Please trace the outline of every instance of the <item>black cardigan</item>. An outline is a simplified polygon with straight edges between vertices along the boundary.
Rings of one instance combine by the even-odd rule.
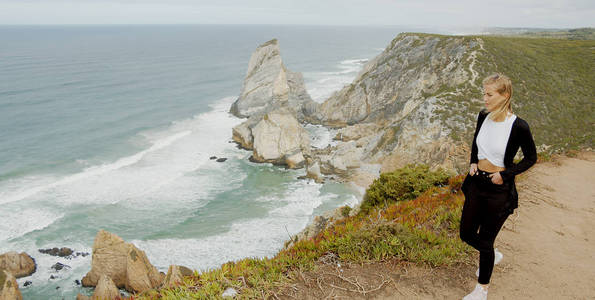
[[[500,172],[503,181],[510,182],[511,186],[508,203],[504,213],[512,214],[514,209],[518,207],[518,196],[514,179],[515,176],[525,171],[535,164],[537,159],[536,147],[528,123],[518,116],[513,123],[505,152],[504,160],[505,170]],[[488,110],[484,108],[479,112],[472,146],[470,163],[477,163],[478,159],[477,155],[478,151],[476,141],[476,139],[482,124],[488,114]],[[513,163],[513,160],[520,146],[524,157],[519,163]],[[461,189],[466,195],[468,182],[470,176],[468,172]]]

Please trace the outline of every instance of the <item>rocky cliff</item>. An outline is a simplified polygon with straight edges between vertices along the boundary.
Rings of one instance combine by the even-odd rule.
[[[478,111],[483,107],[481,80],[493,72],[502,72],[513,79],[513,111],[530,122],[539,151],[574,147],[592,147],[593,133],[579,130],[594,123],[592,114],[595,92],[592,85],[594,53],[588,50],[594,48],[594,41],[575,41],[479,36],[453,36],[417,33],[399,33],[381,53],[366,63],[353,82],[333,94],[321,104],[311,104],[305,95],[301,101],[280,101],[278,96],[268,96],[267,104],[258,103],[255,108],[284,104],[292,109],[300,122],[322,125],[337,131],[335,146],[312,150],[305,167],[315,166],[323,175],[336,174],[342,179],[350,180],[365,188],[382,172],[388,172],[411,163],[425,163],[433,169],[441,167],[454,173],[461,173],[467,170],[472,135]],[[249,120],[234,130],[234,139],[251,150],[251,130],[263,117],[253,114]],[[273,78],[273,75],[257,74],[270,67],[260,69],[251,59],[247,78]],[[559,52],[560,47],[581,54],[570,59],[565,51]],[[263,56],[263,45],[253,54],[253,58]],[[271,51],[277,57],[278,47]],[[519,150],[516,160],[523,155]],[[275,65],[282,65],[275,58]]]
[[[364,164],[379,164],[381,172],[393,170],[412,162],[425,163],[435,168],[440,167],[458,172],[466,165],[468,149],[465,141],[458,140],[451,134],[453,130],[463,133],[470,129],[476,113],[468,108],[475,102],[480,102],[481,88],[474,83],[478,75],[473,68],[477,53],[481,48],[481,40],[477,38],[401,33],[392,41],[383,52],[367,63],[352,83],[331,95],[311,116],[310,122],[340,129],[336,138],[342,141],[336,150],[348,153],[350,161],[359,161]],[[460,90],[470,90],[476,93],[476,99],[456,97],[462,95]],[[458,111],[454,114],[448,114],[453,109]]]
[[[255,115],[261,115],[275,107],[284,106],[289,106],[295,108],[297,117],[300,121],[304,118],[304,114],[308,114],[316,109],[317,103],[312,100],[305,88],[302,74],[298,72],[293,72],[287,69],[284,64],[281,57],[279,44],[277,39],[272,39],[257,47],[251,56],[240,96],[232,105],[230,109],[231,113],[238,117],[245,118]]]
[[[319,105],[311,99],[305,88],[304,82],[301,73],[289,71],[283,64],[277,39],[272,39],[259,46],[252,54],[240,97],[231,105],[230,112],[239,117],[248,119],[244,122],[234,127],[232,131],[232,138],[242,148],[254,151],[251,160],[257,162],[268,162],[293,168],[303,168],[306,164],[306,159],[310,153],[310,137],[300,122],[315,111]]]

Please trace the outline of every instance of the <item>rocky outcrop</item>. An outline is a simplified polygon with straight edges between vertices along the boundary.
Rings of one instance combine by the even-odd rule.
[[[60,248],[54,247],[55,248],[39,249],[38,250],[39,252],[53,256],[63,257],[69,259],[71,259],[80,256],[84,257],[88,255],[90,253],[84,252],[76,252],[68,247],[64,247]]]
[[[408,34],[399,34],[384,51],[366,64],[352,83],[334,94],[321,105],[315,116],[325,125],[338,125],[342,127],[358,123],[378,122],[387,120],[397,121],[403,118],[416,109],[418,105],[441,88],[458,86],[469,79],[468,74],[464,69],[464,59],[468,50],[477,45],[477,41],[454,37]]]
[[[114,282],[106,275],[104,273],[100,278],[92,296],[90,297],[79,294],[77,296],[77,300],[93,300],[114,299],[120,299],[117,297],[121,297],[120,293]]]
[[[193,271],[190,269],[186,267],[177,265],[170,265],[167,273],[165,277],[164,281],[162,285],[162,288],[166,287],[170,287],[174,286],[179,283],[183,282],[183,277],[185,276],[189,276],[193,275]]]
[[[315,182],[320,183],[324,182],[324,177],[321,172],[320,169],[319,162],[314,162],[314,163],[308,166],[307,165],[306,173],[306,177],[309,178],[314,179]]]
[[[92,263],[91,270],[82,278],[82,286],[96,286],[102,275],[108,275],[118,288],[124,288],[130,292],[140,292],[160,286],[163,281],[164,274],[159,272],[149,261],[145,253],[132,244],[126,242],[116,235],[108,232],[104,230],[100,230],[95,237],[92,254]]]
[[[25,277],[33,274],[36,270],[36,264],[34,259],[25,252],[20,253],[20,254],[14,251],[11,251],[0,255],[0,269],[4,269],[11,273],[17,278]]]
[[[0,269],[0,299],[5,300],[22,300],[22,294],[20,293],[16,279],[12,273],[4,269]]]
[[[232,128],[232,140],[238,143],[241,148],[248,150],[253,150],[253,146],[254,138],[252,133],[252,129],[262,120],[264,114],[255,114],[251,116],[246,121]]]
[[[329,154],[323,155],[319,155],[318,158],[321,164],[320,169],[323,174],[335,174],[347,176],[350,170],[360,167],[362,158],[364,155],[364,150],[362,147],[358,147],[356,141],[351,140],[347,142],[338,144]]]
[[[231,106],[230,112],[236,116],[244,118],[257,114],[261,114],[280,106],[290,106],[296,110],[296,116],[299,120],[303,120],[306,116],[312,113],[317,108],[318,104],[312,100],[306,91],[301,73],[289,71],[285,66],[281,58],[279,44],[277,39],[272,39],[257,47],[251,56],[240,96]]]
[[[275,164],[284,164],[291,168],[300,168],[305,166],[305,157],[310,155],[310,141],[308,132],[303,128],[294,116],[290,108],[279,108],[265,114],[262,119],[256,124],[252,130],[254,138],[253,146],[254,150],[252,159],[257,162],[269,162]]]
[[[350,126],[344,127],[338,130],[334,139],[344,142],[347,142],[352,140],[355,141],[357,146],[363,146],[369,142],[371,136],[372,138],[382,127],[381,125],[374,123],[363,123],[359,124],[355,124]]]
[[[250,161],[259,162],[269,162],[281,165],[285,165],[289,168],[305,168],[310,150],[308,133],[301,125],[320,105],[311,99],[306,90],[301,73],[289,71],[283,64],[277,39],[273,39],[257,47],[251,57],[240,97],[231,105],[230,112],[239,117],[248,117],[248,120],[232,128],[232,138],[241,148],[254,151]]]

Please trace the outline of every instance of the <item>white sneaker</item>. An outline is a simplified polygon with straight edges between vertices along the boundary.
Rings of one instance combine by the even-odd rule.
[[[500,252],[499,252],[497,248],[494,249],[495,253],[495,256],[494,265],[498,264],[503,258],[503,254]],[[476,276],[479,277],[479,267],[476,271]]]
[[[463,300],[487,300],[487,298],[488,290],[483,288],[480,283],[476,283],[475,289],[469,294],[464,297],[463,296]]]
[[[495,265],[499,263],[503,258],[503,254],[500,252],[499,252],[497,248],[493,249],[495,250],[495,259],[494,263]]]

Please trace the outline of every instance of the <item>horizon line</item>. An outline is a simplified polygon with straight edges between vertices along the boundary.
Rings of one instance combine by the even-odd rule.
[[[482,26],[470,25],[466,26],[458,25],[440,25],[390,24],[312,24],[290,23],[36,23],[38,24],[30,23],[20,23],[16,24],[12,23],[0,23],[0,26],[177,26],[200,25],[212,25],[229,26],[233,25],[252,26],[315,26],[338,27],[407,27],[430,28],[438,28],[442,27],[447,28],[463,28],[478,27],[482,29],[491,28],[522,29],[568,29],[595,28],[591,26],[565,27],[536,27],[508,26]]]

